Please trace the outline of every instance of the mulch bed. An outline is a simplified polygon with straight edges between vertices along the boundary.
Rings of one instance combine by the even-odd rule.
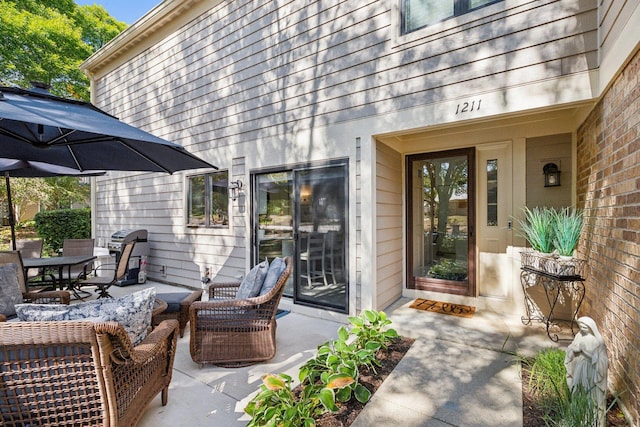
[[[529,379],[529,375],[527,369],[522,369],[522,388],[523,410],[523,427],[539,427],[545,425],[544,417],[545,411],[537,402],[534,395],[528,387]],[[614,401],[613,396],[608,396],[607,405],[610,409],[607,413],[607,427],[628,427],[629,425],[626,420],[622,411]]]
[[[410,338],[403,337],[397,339],[385,350],[379,351],[377,357],[382,366],[376,372],[365,370],[361,373],[359,381],[374,394],[375,392],[404,356],[415,340]],[[349,402],[338,404],[339,410],[335,412],[324,414],[317,422],[317,427],[349,427],[365,407],[365,405],[352,398]],[[545,425],[544,419],[545,411],[538,403],[528,387],[528,370],[522,369],[523,427],[539,427]],[[612,406],[607,415],[607,427],[629,427],[622,412],[617,403],[613,403],[613,397],[608,397],[608,406]]]
[[[359,378],[359,382],[372,392],[372,396],[404,356],[415,340],[410,338],[402,337],[396,339],[390,344],[386,350],[379,350],[377,356],[382,366],[376,369],[376,372],[366,370],[362,370]],[[349,402],[343,403],[338,403],[339,411],[324,414],[320,419],[316,420],[318,427],[345,427],[351,425],[365,406],[353,398]]]

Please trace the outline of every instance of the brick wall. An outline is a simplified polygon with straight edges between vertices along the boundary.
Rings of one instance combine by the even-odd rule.
[[[640,190],[640,88],[638,75],[640,71],[640,53],[636,52],[635,57],[628,63],[578,130],[577,161],[577,182],[578,206],[585,207],[585,227],[578,251],[589,262],[586,297],[580,315],[590,315],[596,322],[607,343],[610,363],[609,382],[617,392],[622,393],[621,401],[636,421],[640,422]]]

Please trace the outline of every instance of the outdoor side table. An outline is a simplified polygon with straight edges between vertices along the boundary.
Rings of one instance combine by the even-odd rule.
[[[180,337],[183,337],[186,326],[189,321],[189,308],[194,301],[200,300],[203,292],[201,289],[189,292],[161,293],[156,294],[156,298],[167,303],[167,308],[161,313],[153,315],[152,322],[153,326],[155,326],[165,319],[174,319],[178,320]]]
[[[551,333],[550,327],[561,321],[554,316],[554,311],[562,297],[565,295],[571,296],[571,301],[577,303],[571,313],[571,319],[566,321],[570,326],[572,336],[575,336],[577,323],[576,318],[585,295],[585,291],[584,278],[577,274],[569,275],[555,274],[533,268],[529,266],[523,266],[521,274],[521,284],[523,289],[525,300],[526,316],[522,316],[521,321],[526,325],[530,325],[532,321],[537,321],[545,323],[548,337],[556,343],[559,339],[558,333]],[[529,288],[538,284],[543,288],[549,308],[548,314],[544,313],[536,304],[529,292]]]

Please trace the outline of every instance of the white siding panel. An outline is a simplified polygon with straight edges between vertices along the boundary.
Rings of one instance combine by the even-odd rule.
[[[248,178],[252,168],[278,166],[262,159],[270,147],[283,146],[279,162],[292,164],[321,159],[316,146],[303,147],[300,134],[432,103],[495,92],[591,70],[596,67],[596,0],[506,0],[491,8],[496,12],[465,15],[463,19],[450,20],[437,27],[418,31],[403,40],[397,38],[391,1],[357,0],[238,0],[220,3],[185,26],[173,28],[168,21],[162,38],[123,64],[105,72],[95,84],[96,104],[126,122],[183,145],[191,152],[232,171],[234,178]],[[100,184],[95,214],[98,237],[105,238],[118,229],[148,227],[152,238],[152,275],[160,265],[168,265],[167,279],[191,285],[205,264],[225,278],[234,278],[245,270],[248,214],[235,212],[231,228],[223,230],[188,229],[185,225],[184,175],[134,174],[121,178],[97,178]],[[361,206],[360,167],[374,167],[357,163],[355,214],[350,225],[355,234],[351,265],[355,267],[355,308],[361,309],[360,267],[371,262],[370,254],[362,253],[361,216],[375,210],[377,217],[377,258],[380,266],[376,305],[383,308],[402,292],[402,262],[395,262],[402,251],[402,160],[399,154],[381,145],[377,150],[376,206]],[[626,1],[611,2],[610,15],[623,16],[630,9]],[[355,149],[338,147],[338,153],[328,149],[328,156],[355,156]],[[402,123],[391,123],[381,132],[393,132],[402,127]],[[437,118],[424,116],[422,126],[437,124]],[[556,98],[560,104],[564,98],[560,92]]]
[[[379,143],[376,147],[376,180],[378,184],[376,188],[376,239],[377,266],[376,309],[383,309],[391,304],[402,295],[402,270],[403,249],[402,239],[403,235],[402,228],[402,158],[400,154],[387,146]]]

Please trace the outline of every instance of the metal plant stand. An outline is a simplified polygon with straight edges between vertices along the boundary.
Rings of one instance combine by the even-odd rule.
[[[577,316],[585,295],[584,278],[580,275],[585,264],[584,260],[575,259],[564,261],[553,258],[540,257],[529,252],[522,252],[522,261],[521,283],[525,301],[526,315],[521,318],[523,324],[530,325],[534,320],[545,324],[548,337],[556,343],[559,339],[559,335],[551,331],[551,327],[562,322],[568,323],[570,327],[572,336],[577,332]],[[571,313],[571,320],[566,320],[555,319],[554,312],[559,303],[563,303],[568,297],[575,306]],[[543,289],[546,300],[549,305],[549,311],[546,315],[535,302],[529,292],[530,288],[537,285]]]

